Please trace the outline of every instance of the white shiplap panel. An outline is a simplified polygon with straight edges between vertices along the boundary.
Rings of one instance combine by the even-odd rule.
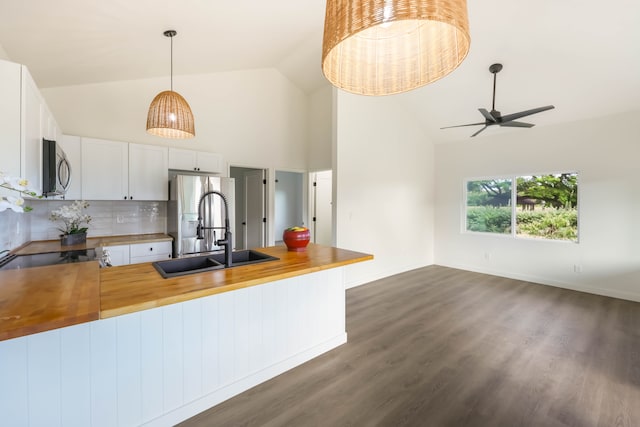
[[[29,398],[29,412],[30,426],[57,426],[61,424],[60,399],[60,334],[59,329],[38,334],[30,335],[27,340],[28,344]]]
[[[219,363],[219,311],[218,307],[219,297],[218,295],[207,297],[202,299],[202,368],[203,394],[208,394],[219,388],[220,384]]]
[[[61,400],[61,425],[67,427],[84,427],[90,425],[91,419],[91,327],[90,323],[87,323],[61,329],[61,388],[60,392]]]
[[[247,350],[248,360],[248,372],[252,373],[257,371],[265,366],[265,354],[263,346],[263,286],[248,288],[248,346]]]
[[[183,397],[184,393],[183,386],[184,377],[183,340],[183,325],[182,304],[173,304],[162,308],[163,318],[163,354],[164,358],[163,362],[164,394],[164,411],[167,412],[180,407],[183,403]]]
[[[163,334],[162,309],[159,308],[140,312],[141,342],[140,354],[141,368],[141,406],[142,420],[146,422],[159,416],[163,413],[163,389],[164,385],[163,376]]]
[[[118,404],[118,426],[138,426],[142,421],[141,376],[141,346],[140,323],[140,313],[136,313],[117,317],[117,382]]]
[[[274,283],[275,291],[275,316],[274,320],[276,333],[274,347],[276,360],[283,360],[288,356],[289,352],[287,351],[288,345],[289,326],[288,319],[288,309],[289,305],[287,296],[288,292],[288,281],[279,281]]]
[[[28,400],[28,376],[27,337],[21,337],[0,342],[0,412],[3,422],[7,422],[7,425],[18,427],[26,427],[29,425]]]
[[[287,356],[297,354],[302,347],[302,341],[304,332],[302,325],[305,321],[304,317],[305,315],[301,301],[301,289],[298,277],[286,280],[287,285],[287,305],[286,309],[287,313]]]
[[[202,357],[202,301],[198,299],[183,303],[183,325],[184,347],[183,351],[184,357],[184,402],[190,402],[196,399],[202,395],[203,374]]]
[[[117,425],[117,379],[116,344],[116,318],[111,318],[91,323],[91,415],[92,427],[112,427]]]
[[[262,290],[262,350],[261,352],[264,366],[270,366],[276,362],[276,351],[275,351],[277,331],[276,330],[276,321],[278,306],[276,296],[276,284],[270,283],[261,286]]]
[[[244,377],[248,374],[249,370],[249,292],[254,288],[244,288],[233,292],[234,297],[235,315],[234,329],[235,341],[234,351],[235,355],[234,360],[234,381]]]
[[[234,292],[228,292],[219,295],[218,318],[218,330],[219,344],[218,349],[219,361],[219,372],[220,386],[226,385],[234,381],[235,340],[235,309]]]

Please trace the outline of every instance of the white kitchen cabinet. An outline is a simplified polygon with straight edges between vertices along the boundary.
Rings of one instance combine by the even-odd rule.
[[[216,153],[196,151],[176,148],[169,148],[169,168],[172,169],[222,174],[225,172],[224,167],[224,163],[221,155]]]
[[[129,198],[133,200],[168,200],[168,151],[166,147],[136,144],[131,143],[129,146]]]
[[[82,168],[81,172],[82,182],[82,198],[86,200],[129,200],[128,181],[129,168],[128,163],[128,143],[88,138],[81,138],[81,150]]]
[[[130,263],[133,264],[158,261],[169,259],[172,257],[172,243],[169,241],[164,241],[162,242],[158,242],[134,244],[130,245]]]
[[[21,176],[29,181],[31,188],[35,190],[38,194],[42,194],[42,153],[43,149],[42,138],[42,113],[45,107],[38,89],[28,71],[26,67],[22,67],[22,93],[21,116],[22,114],[21,127],[22,140],[21,149]]]
[[[116,245],[112,246],[103,246],[103,254],[108,253],[112,266],[117,266],[128,265],[130,262],[130,245]]]
[[[57,140],[64,152],[71,167],[71,181],[64,198],[70,200],[77,200],[82,199],[82,184],[81,173],[82,169],[81,148],[81,137],[66,135],[61,135],[61,138]]]
[[[21,170],[20,152],[21,148],[21,74],[22,65],[6,61],[0,60],[0,149],[2,154],[0,156],[0,171],[12,176],[20,176]]]
[[[2,153],[0,160],[0,171],[12,176],[19,176],[25,178],[29,181],[30,187],[40,193],[42,188],[42,137],[55,140],[60,133],[56,122],[27,68],[19,64],[0,60],[0,146]]]
[[[81,142],[82,174],[82,198],[86,200],[168,200],[168,156],[166,147],[137,144],[131,144],[124,142],[103,140],[91,138],[82,138]]]
[[[172,245],[171,241],[163,241],[159,242],[141,243],[127,245],[103,246],[103,253],[108,251],[112,266],[117,266],[159,261],[172,258]]]

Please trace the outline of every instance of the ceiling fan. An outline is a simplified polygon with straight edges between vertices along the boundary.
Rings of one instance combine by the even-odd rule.
[[[496,77],[497,73],[501,71],[503,67],[500,63],[490,65],[489,70],[494,76],[492,109],[490,112],[483,108],[479,108],[480,113],[484,116],[485,120],[486,121],[482,122],[444,127],[440,129],[445,129],[470,126],[484,125],[485,126],[470,136],[474,137],[486,129],[487,127],[496,125],[506,127],[515,127],[530,128],[534,126],[534,124],[515,121],[517,119],[555,108],[553,105],[545,106],[502,116],[500,112],[495,109]]]

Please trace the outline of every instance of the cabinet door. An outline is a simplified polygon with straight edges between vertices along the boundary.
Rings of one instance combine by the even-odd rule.
[[[128,184],[128,143],[88,138],[81,138],[81,147],[82,169],[81,173],[82,181],[82,198],[86,200],[118,200],[129,199]]]
[[[117,245],[115,246],[107,246],[103,247],[103,252],[108,251],[112,266],[117,266],[128,265],[130,262],[130,249],[129,245]]]
[[[21,112],[21,65],[6,61],[0,60],[0,153],[0,171],[12,176],[21,176],[21,171],[20,158],[21,142],[20,138],[21,132],[20,126]],[[16,195],[17,193],[7,190],[7,194]]]
[[[22,103],[21,107],[22,115],[22,135],[21,158],[21,176],[29,181],[31,187],[40,195],[42,191],[42,152],[43,148],[41,128],[43,103],[38,89],[30,75],[26,67],[22,67]]]
[[[169,169],[186,170],[193,171],[197,170],[197,162],[196,160],[197,152],[192,150],[188,150],[175,148],[169,148]]]
[[[71,168],[71,181],[64,198],[70,200],[78,200],[82,198],[81,173],[82,169],[81,148],[81,138],[76,136],[62,135],[58,142],[64,151]]]
[[[136,144],[129,144],[129,195],[131,200],[168,200],[168,151],[166,147]]]
[[[201,152],[197,152],[197,170],[200,171],[212,173],[223,173],[223,164],[221,155],[215,153]]]

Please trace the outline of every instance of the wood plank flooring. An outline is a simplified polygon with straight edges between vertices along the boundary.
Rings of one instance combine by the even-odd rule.
[[[347,291],[347,321],[348,343],[301,366],[239,395],[184,422],[182,426],[404,426],[640,426],[640,303],[626,301],[443,267],[431,266],[370,283]]]

